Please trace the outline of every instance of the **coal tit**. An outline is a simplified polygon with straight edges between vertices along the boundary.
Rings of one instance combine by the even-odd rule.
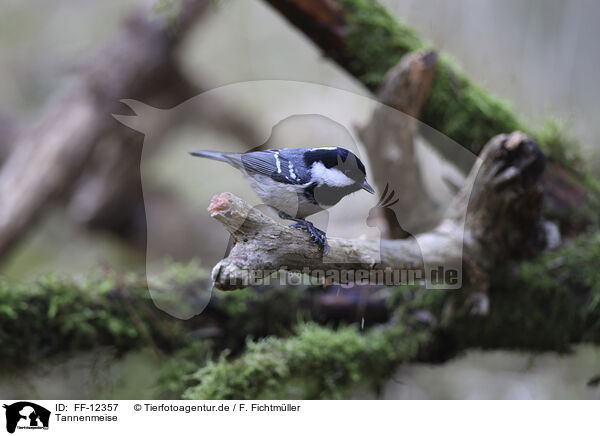
[[[248,183],[266,204],[277,211],[280,218],[296,221],[292,226],[309,232],[312,240],[319,245],[326,256],[329,249],[325,233],[303,218],[336,205],[344,196],[362,189],[374,195],[374,189],[367,183],[365,167],[358,157],[348,150],[338,147],[314,148],[276,149],[238,154],[213,151],[192,151],[190,155],[226,162],[244,173]]]

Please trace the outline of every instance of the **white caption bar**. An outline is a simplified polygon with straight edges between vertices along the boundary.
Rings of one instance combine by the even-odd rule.
[[[548,434],[583,434],[598,428],[597,413],[599,405],[596,401],[350,401],[86,401],[5,400],[2,424],[8,432],[19,436],[34,435],[87,435],[126,434],[133,431],[155,434],[206,434],[211,431],[230,434],[282,435],[310,434],[327,435],[367,435],[381,431],[411,435],[465,435]],[[43,429],[43,433],[33,432]]]

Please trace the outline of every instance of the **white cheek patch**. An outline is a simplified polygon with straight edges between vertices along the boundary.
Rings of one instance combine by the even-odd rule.
[[[355,184],[355,181],[351,179],[344,174],[339,170],[335,168],[326,168],[323,163],[319,162],[315,162],[312,166],[312,173],[313,179],[321,184],[322,183],[326,184],[330,186],[339,187],[344,187],[349,186]]]

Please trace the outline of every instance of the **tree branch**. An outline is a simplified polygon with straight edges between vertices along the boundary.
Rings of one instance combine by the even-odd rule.
[[[495,265],[507,259],[530,251],[531,241],[541,239],[538,223],[542,190],[539,180],[545,166],[545,158],[535,143],[519,131],[508,135],[497,135],[486,145],[482,158],[472,171],[464,186],[455,198],[447,214],[439,225],[431,231],[419,234],[415,238],[391,240],[354,240],[329,238],[330,252],[325,258],[304,232],[284,226],[263,214],[232,194],[224,193],[214,197],[208,209],[212,217],[218,220],[233,237],[235,244],[229,255],[213,268],[212,277],[216,288],[227,290],[245,287],[254,272],[270,273],[280,269],[306,271],[377,270],[390,269],[425,271],[428,265],[465,265],[471,281],[485,282],[485,278],[471,272],[488,271]]]
[[[114,128],[116,121],[109,115],[119,108],[119,100],[126,96],[133,98],[144,98],[148,91],[162,88],[169,83],[174,67],[174,48],[210,3],[204,0],[189,0],[183,2],[183,9],[177,18],[167,23],[143,5],[126,23],[124,27],[96,56],[80,79],[72,86],[61,100],[56,103],[27,131],[18,138],[0,173],[0,256],[5,255],[10,248],[32,225],[40,215],[40,211],[54,198],[68,189],[89,157],[96,143]]]
[[[423,184],[420,169],[415,156],[414,141],[418,128],[418,117],[429,95],[437,64],[437,54],[433,52],[414,52],[406,55],[389,71],[377,96],[379,101],[385,105],[377,108],[370,119],[358,133],[368,153],[373,168],[378,169],[370,176],[381,193],[389,185],[388,193],[394,190],[397,201],[393,209],[384,207],[375,209],[381,214],[387,225],[387,236],[394,239],[405,237],[409,234],[425,231],[439,222],[440,215],[435,204],[428,194]]]

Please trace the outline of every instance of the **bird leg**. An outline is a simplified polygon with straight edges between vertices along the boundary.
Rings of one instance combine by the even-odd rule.
[[[326,256],[328,253],[330,248],[328,244],[325,232],[315,227],[314,224],[306,220],[299,218],[293,217],[282,211],[279,211],[279,217],[282,219],[291,220],[297,222],[289,227],[297,228],[305,231],[311,235],[311,240],[319,246],[323,252],[323,256]]]

